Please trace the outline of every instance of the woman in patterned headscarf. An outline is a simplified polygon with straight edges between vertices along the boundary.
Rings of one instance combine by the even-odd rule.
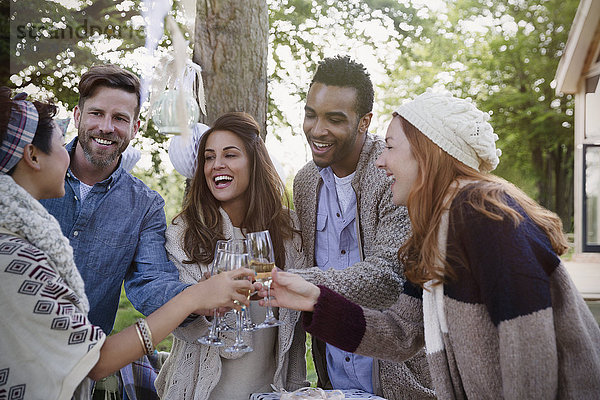
[[[305,328],[311,333],[347,351],[399,361],[410,358],[424,343],[437,397],[441,399],[487,398],[534,399],[577,398],[595,400],[600,392],[600,329],[574,285],[559,257],[568,247],[559,217],[539,205],[513,185],[489,173],[498,165],[500,152],[495,145],[497,137],[488,121],[489,115],[479,110],[470,101],[428,91],[396,109],[386,135],[387,147],[376,163],[393,179],[392,192],[394,204],[407,206],[412,226],[412,235],[399,250],[399,258],[404,263],[407,282],[396,304],[383,312],[363,309],[324,287],[316,287],[288,273],[273,273],[275,304],[313,312],[304,316]]]

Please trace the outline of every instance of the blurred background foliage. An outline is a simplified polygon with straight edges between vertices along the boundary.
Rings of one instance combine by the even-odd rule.
[[[572,230],[573,198],[572,180],[573,160],[573,97],[555,95],[552,81],[578,4],[577,0],[456,0],[432,2],[401,0],[336,1],[326,0],[266,0],[269,8],[269,56],[268,133],[283,141],[290,135],[301,135],[302,102],[317,60],[339,53],[351,54],[360,61],[366,60],[377,87],[373,130],[381,134],[395,106],[430,87],[444,87],[456,95],[473,98],[479,107],[490,112],[503,154],[497,174],[514,182],[542,204],[560,215],[567,231]],[[54,2],[40,0],[12,1],[2,7],[11,14],[3,23],[2,31],[5,38],[10,38],[10,72],[3,64],[2,83],[15,88],[39,88],[38,96],[50,98],[70,111],[76,103],[78,77],[91,65],[100,62],[114,62],[141,74],[140,60],[148,57],[143,50],[144,36],[140,0],[111,0]],[[142,109],[144,132],[133,144],[151,156],[149,162],[136,169],[136,174],[166,197],[169,217],[177,212],[183,186],[171,173],[164,156],[168,138],[158,134],[151,123],[146,125],[147,109]],[[193,41],[193,15],[183,12],[176,1],[172,11],[189,41]],[[76,35],[85,23],[90,34],[93,24],[101,28],[101,33],[82,39]],[[38,35],[67,39],[51,41],[52,46],[37,46]],[[159,53],[169,52],[170,40],[166,34],[159,45]]]

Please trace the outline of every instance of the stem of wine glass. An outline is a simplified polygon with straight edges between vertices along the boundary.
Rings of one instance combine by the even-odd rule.
[[[217,337],[217,328],[219,316],[218,315],[217,309],[215,308],[213,312],[213,320],[211,325],[210,332],[209,336],[213,337]]]
[[[271,283],[270,280],[267,284],[267,303],[266,320],[273,319],[274,319],[274,316],[271,305],[271,298],[270,291]]]
[[[237,316],[236,325],[236,336],[235,345],[241,345],[242,343],[241,332],[242,334],[242,317],[241,310],[239,311],[236,310],[236,318]]]

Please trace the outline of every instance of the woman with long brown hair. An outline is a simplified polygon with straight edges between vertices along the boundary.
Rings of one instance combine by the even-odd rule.
[[[284,204],[287,199],[284,186],[273,165],[260,134],[259,126],[251,116],[245,113],[233,112],[225,114],[216,120],[211,128],[204,133],[199,144],[196,170],[185,198],[183,209],[166,232],[166,250],[179,270],[182,282],[196,282],[209,272],[217,240],[241,239],[249,232],[269,230],[273,243],[276,265],[282,269],[299,268],[303,265],[300,239],[292,213]],[[298,321],[299,313],[282,308],[278,317],[285,323],[278,328],[261,330],[247,334],[245,340],[252,340],[254,351],[243,355],[228,353],[221,347],[208,346],[197,342],[207,331],[211,322],[201,316],[188,325],[177,329],[171,353],[162,369],[156,382],[158,393],[164,399],[247,399],[251,393],[271,391],[271,384],[290,390],[305,386],[306,369],[304,355],[305,335]],[[264,309],[253,302],[248,309],[253,321],[262,321],[265,317]],[[232,340],[231,333],[224,332],[225,339]]]
[[[394,204],[407,205],[413,230],[411,238],[399,249],[399,258],[405,265],[407,282],[395,306],[383,312],[363,309],[324,287],[314,286],[291,274],[274,272],[274,304],[312,312],[304,315],[304,327],[311,333],[343,349],[375,357],[402,360],[409,358],[425,343],[429,365],[437,396],[443,399],[477,398],[595,398],[600,392],[600,329],[569,277],[559,257],[568,247],[559,217],[540,206],[512,184],[488,173],[498,165],[500,152],[495,145],[497,137],[488,121],[489,115],[480,111],[469,101],[429,91],[396,109],[387,132],[387,147],[376,163],[393,179],[392,191]]]

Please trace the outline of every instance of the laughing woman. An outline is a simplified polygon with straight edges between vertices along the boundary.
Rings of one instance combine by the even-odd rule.
[[[387,147],[376,163],[394,179],[392,190],[394,204],[407,205],[413,230],[411,238],[398,250],[408,281],[396,304],[384,312],[364,309],[324,287],[317,287],[292,274],[273,272],[275,304],[313,312],[303,315],[307,331],[344,350],[375,357],[400,361],[409,358],[425,343],[430,370],[438,399],[597,399],[600,392],[600,329],[567,273],[558,255],[567,250],[567,244],[559,217],[541,207],[513,185],[489,173],[499,163],[494,134],[487,115],[465,100],[428,91],[398,108],[389,126],[386,137]]]
[[[91,324],[87,317],[89,306],[82,279],[74,263],[73,251],[56,220],[37,200],[64,196],[64,180],[70,158],[64,146],[63,134],[52,119],[58,108],[50,104],[26,101],[23,93],[10,100],[9,88],[0,89],[0,313],[3,320],[0,330],[0,397],[35,399],[89,399],[91,381],[104,377],[144,355],[153,352],[155,346],[193,311],[219,306],[234,306],[233,300],[247,301],[237,290],[252,288],[249,281],[235,279],[253,275],[249,269],[228,272],[187,288],[145,319],[139,319],[137,324],[109,337],[98,327]]]
[[[300,238],[290,211],[281,203],[285,195],[284,187],[269,157],[255,120],[246,113],[227,113],[216,120],[212,128],[205,132],[199,144],[196,170],[184,202],[183,211],[176,217],[166,233],[166,248],[169,256],[179,270],[181,281],[188,283],[198,282],[210,268],[217,239],[242,239],[246,232],[269,230],[273,241],[276,263],[281,268],[296,268],[302,266]],[[174,332],[175,337],[171,354],[161,369],[155,384],[161,399],[212,399],[247,400],[252,392],[270,392],[272,383],[279,388],[294,390],[307,385],[304,352],[305,335],[298,321],[299,313],[282,308],[278,318],[286,323],[278,328],[261,329],[245,336],[248,341],[252,336],[254,352],[239,354],[226,353],[223,348],[200,344],[197,339],[206,334],[211,323],[203,316]],[[252,301],[249,310],[253,321],[264,321],[265,310]],[[225,335],[231,342],[232,338],[225,331]]]

